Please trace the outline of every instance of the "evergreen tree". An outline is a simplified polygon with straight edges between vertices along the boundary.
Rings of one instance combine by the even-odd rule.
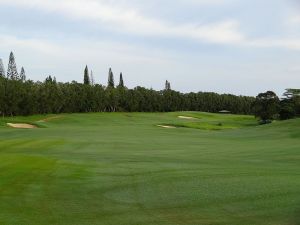
[[[7,76],[10,79],[14,80],[18,80],[19,78],[18,71],[17,73],[17,68],[14,55],[12,51],[10,54],[8,67]]]
[[[296,97],[300,97],[300,89],[286,89],[286,91],[283,95],[288,99],[292,99]]]
[[[120,78],[118,87],[123,88],[124,88],[124,84],[123,75],[121,71],[120,76]]]
[[[5,70],[2,59],[0,59],[0,75],[1,77],[5,77],[6,76],[5,71]]]
[[[84,72],[84,84],[86,85],[90,85],[90,80],[88,66],[86,66]]]
[[[26,80],[26,76],[25,72],[24,67],[21,68],[20,78],[23,82],[24,81]]]
[[[285,99],[282,101],[287,100],[284,102],[290,102],[288,103],[293,105],[292,108],[295,109],[296,114],[299,115],[300,115],[300,89],[286,89],[286,92],[284,93]]]
[[[165,90],[171,90],[171,85],[169,81],[167,79],[165,85]]]
[[[115,87],[114,82],[114,76],[111,68],[109,69],[108,82],[108,88],[114,88]]]
[[[91,71],[90,78],[90,82],[93,87],[95,84],[93,73],[93,71]]]

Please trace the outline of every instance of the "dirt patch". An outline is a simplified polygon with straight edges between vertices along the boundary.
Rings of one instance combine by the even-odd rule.
[[[183,119],[194,120],[198,118],[184,116],[178,116],[178,118]]]
[[[50,117],[42,120],[36,121],[42,123],[51,121],[52,120],[59,119],[63,117],[64,116],[52,116],[54,117]]]
[[[177,127],[172,126],[162,125],[157,125],[158,127],[170,129],[175,129]]]
[[[33,129],[37,128],[37,126],[29,124],[21,123],[13,124],[15,123],[7,123],[8,126],[12,128],[25,129]]]

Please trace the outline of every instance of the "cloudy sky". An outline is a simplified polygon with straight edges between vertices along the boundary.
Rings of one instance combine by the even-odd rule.
[[[280,94],[288,87],[300,88],[300,5],[299,0],[133,0],[0,0],[0,58],[7,64],[9,52],[14,51],[18,67],[24,66],[30,79],[43,80],[48,75],[56,76],[58,81],[82,80],[83,70],[86,64],[92,69],[97,83],[106,84],[108,70],[110,66],[117,77],[122,70],[127,86],[132,87],[139,85],[156,89],[162,89],[166,79],[170,80],[173,88],[184,92],[195,91],[210,91],[248,95],[255,95],[260,91],[273,90]]]

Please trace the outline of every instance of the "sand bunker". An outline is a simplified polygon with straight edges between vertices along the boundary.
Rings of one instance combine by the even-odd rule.
[[[198,118],[184,116],[178,116],[178,118],[183,119],[188,119],[191,120],[196,119]]]
[[[16,124],[12,123],[7,123],[8,126],[13,128],[24,129],[32,129],[37,128],[37,126],[29,124],[21,123]]]
[[[163,128],[172,129],[177,128],[173,126],[160,125],[156,125],[159,127]]]

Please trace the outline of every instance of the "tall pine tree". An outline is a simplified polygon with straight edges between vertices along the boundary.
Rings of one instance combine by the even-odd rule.
[[[93,87],[95,84],[93,72],[91,69],[90,78],[90,82]]]
[[[171,90],[171,85],[169,81],[167,79],[165,85],[165,90]]]
[[[114,76],[111,68],[109,69],[108,82],[108,88],[114,88],[115,87],[114,82]]]
[[[26,79],[26,75],[24,67],[21,68],[20,76],[20,80],[25,81]]]
[[[10,53],[8,68],[7,75],[7,77],[13,80],[18,80],[19,78],[19,77],[16,64],[15,59],[13,52]]]
[[[5,70],[2,59],[0,59],[0,75],[1,77],[5,77],[6,75]]]
[[[121,71],[120,76],[120,78],[118,87],[123,88],[124,88],[124,84],[123,75]]]
[[[90,80],[88,66],[86,66],[84,72],[84,84],[86,85],[90,85]]]

